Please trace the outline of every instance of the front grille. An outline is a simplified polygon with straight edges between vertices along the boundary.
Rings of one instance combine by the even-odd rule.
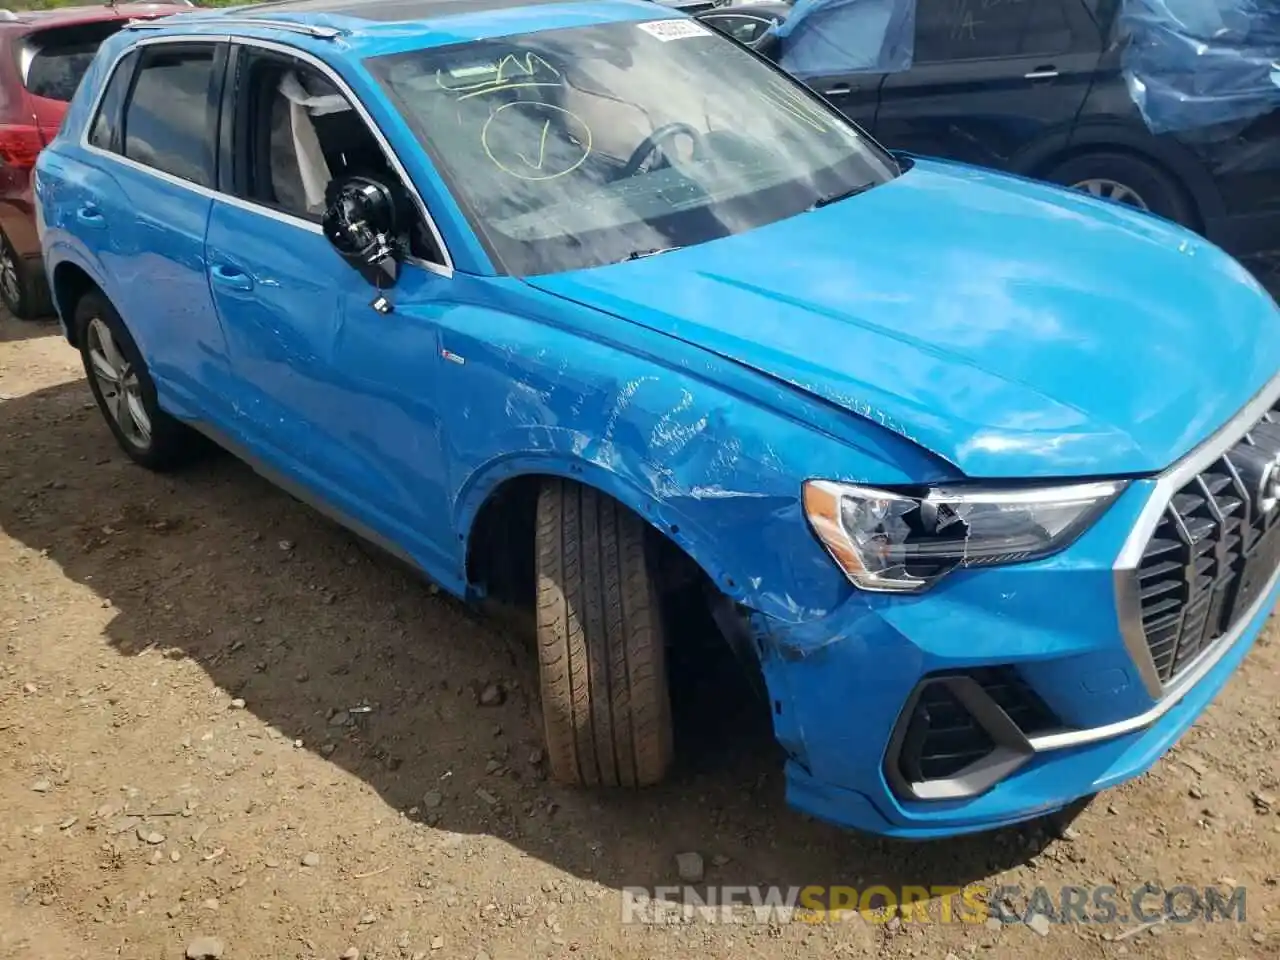
[[[949,778],[990,754],[997,747],[993,737],[951,691],[943,678],[937,677],[924,685],[911,713],[898,759],[903,777],[910,783],[921,783]],[[1027,736],[1039,733],[1057,726],[1057,720],[1040,699],[1010,667],[975,669],[967,673]]]
[[[1270,580],[1280,561],[1280,511],[1271,500],[1280,478],[1280,407],[1279,403],[1219,459],[1183,485],[1170,499],[1135,571],[1144,634],[1159,680],[1170,683],[1238,622]]]

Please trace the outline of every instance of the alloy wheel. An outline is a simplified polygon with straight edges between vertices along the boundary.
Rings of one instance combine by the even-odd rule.
[[[1136,190],[1120,182],[1104,178],[1091,178],[1072,184],[1073,188],[1080,190],[1098,198],[1105,199],[1131,206],[1145,211],[1149,211],[1149,206]]]
[[[94,317],[88,324],[88,349],[93,375],[108,412],[128,441],[140,451],[150,447],[152,426],[144,403],[138,374],[120,350],[108,326],[99,318]]]

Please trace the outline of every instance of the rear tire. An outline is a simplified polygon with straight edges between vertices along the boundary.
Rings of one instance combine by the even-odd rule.
[[[32,320],[50,316],[53,311],[48,286],[38,269],[34,269],[29,261],[18,255],[4,234],[0,232],[0,299],[10,314],[19,319]]]
[[[92,392],[101,412],[122,450],[138,464],[156,471],[168,470],[188,462],[205,449],[200,435],[160,409],[154,384],[139,350],[121,317],[107,298],[96,290],[85,294],[77,303],[74,314],[74,324],[87,378]]]
[[[1148,211],[1192,229],[1199,228],[1197,211],[1182,186],[1163,169],[1139,157],[1122,153],[1098,152],[1072,157],[1054,167],[1044,175],[1044,179]]]
[[[646,530],[643,521],[616,501],[588,487],[557,479],[545,482],[538,499],[536,539],[537,587],[537,628],[544,726],[551,777],[563,783],[593,786],[645,787],[663,780],[673,756],[673,734],[660,607],[646,556]]]

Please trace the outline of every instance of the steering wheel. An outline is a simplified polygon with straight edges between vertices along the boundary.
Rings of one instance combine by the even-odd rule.
[[[653,153],[663,154],[663,144],[675,136],[686,135],[693,141],[693,151],[695,156],[700,153],[702,135],[697,129],[686,123],[680,122],[673,122],[660,127],[645,138],[635,149],[619,175],[619,179],[624,179],[635,175]]]

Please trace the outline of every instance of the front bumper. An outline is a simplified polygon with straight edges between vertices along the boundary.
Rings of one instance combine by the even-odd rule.
[[[1149,570],[1144,552],[1176,501],[1214,472],[1263,418],[1278,419],[1279,378],[1214,437],[1157,478],[1133,483],[1092,529],[1065,552],[1037,563],[958,571],[921,596],[874,595],[853,591],[841,606],[819,619],[793,625],[757,616],[752,620],[773,708],[776,735],[788,753],[788,799],[794,807],[820,818],[877,833],[922,838],[985,830],[1040,816],[1145,772],[1192,725],[1246,655],[1280,595],[1275,545],[1280,543],[1280,522],[1257,513],[1271,533],[1254,540],[1266,575],[1235,577],[1229,627],[1203,648],[1195,648],[1175,676],[1161,675],[1153,614],[1155,601],[1137,595],[1135,570]],[[899,762],[905,741],[921,742],[909,724],[918,699],[940,682],[989,736],[990,752],[957,773],[914,784]],[[1233,528],[1208,490],[1198,511],[1218,517],[1220,534],[1191,531],[1187,597],[1197,597],[1193,584],[1242,567],[1228,535]],[[974,678],[999,675],[1026,690],[1036,709],[1003,710]],[[1200,577],[1201,564],[1216,557],[1220,570]],[[1210,603],[1211,586],[1203,588],[1204,606],[1218,614],[1222,602]],[[1188,601],[1184,621],[1197,605]]]

